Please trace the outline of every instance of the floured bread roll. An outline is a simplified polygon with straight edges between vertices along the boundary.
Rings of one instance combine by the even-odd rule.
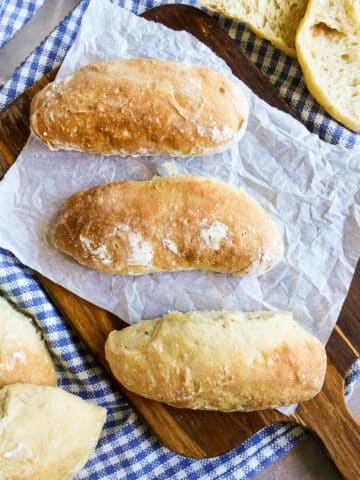
[[[309,399],[319,392],[323,384],[326,367],[326,356],[324,346],[295,322],[290,312],[259,312],[251,313],[216,311],[196,311],[186,313],[170,312],[162,318],[141,321],[120,331],[111,331],[105,346],[106,357],[115,376],[127,389],[145,397],[166,403],[176,407],[208,410],[231,411],[249,411],[286,405]]]
[[[80,471],[94,451],[107,415],[105,409],[66,392],[58,388],[24,384],[14,384],[3,387],[0,391],[0,471],[2,480],[70,480]]]
[[[360,132],[360,23],[359,4],[357,0],[310,0],[304,17],[297,31],[296,44],[298,59],[303,71],[307,87],[314,97],[332,117],[342,123],[351,130]]]
[[[237,85],[222,75],[204,66],[183,64],[152,59],[135,58],[90,64],[73,73],[50,84],[35,96],[31,104],[30,123],[32,132],[52,149],[78,150],[92,153],[124,155],[162,155],[183,156],[212,154],[226,149],[241,138],[245,130],[248,114],[247,100]]]
[[[39,328],[35,324],[32,318],[22,313],[2,297],[0,295],[0,387],[13,383],[27,383],[49,385],[56,385],[56,375],[54,365]]]
[[[209,8],[241,22],[246,23],[257,35],[270,41],[273,45],[292,57],[296,57],[295,40],[296,30],[300,21],[306,10],[307,0],[258,0],[255,2],[252,0],[200,0],[200,3]]]
[[[137,275],[154,272],[197,269],[210,270],[238,275],[260,275],[277,263],[283,252],[283,243],[275,224],[265,210],[261,206],[242,191],[226,184],[209,178],[178,175],[160,178],[156,177],[148,181],[129,181],[115,182],[91,188],[72,195],[65,204],[55,227],[55,245],[62,251],[72,256],[83,265],[108,273]]]

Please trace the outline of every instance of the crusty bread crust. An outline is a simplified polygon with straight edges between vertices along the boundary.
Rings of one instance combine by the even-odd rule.
[[[0,388],[7,384],[20,383],[24,383],[53,386],[57,384],[55,367],[39,328],[34,324],[34,320],[20,312],[6,300],[0,296]]]
[[[3,387],[0,391],[0,417],[1,425],[0,464],[1,478],[5,480],[70,480],[77,474],[87,461],[95,449],[106,417],[105,409],[58,388],[46,386],[23,384],[14,384]]]
[[[111,331],[105,346],[106,357],[115,376],[127,389],[145,397],[166,403],[176,407],[209,410],[232,411],[250,411],[286,405],[309,399],[319,392],[323,384],[326,367],[326,356],[324,346],[295,322],[290,312],[257,312],[253,313],[231,312],[206,312],[196,311],[186,313],[170,312],[162,318],[141,321],[120,331]]]
[[[280,258],[283,252],[283,243],[275,224],[264,209],[242,191],[226,184],[209,178],[178,175],[160,178],[156,177],[148,181],[129,181],[115,182],[91,188],[75,194],[67,200],[55,228],[55,245],[62,251],[72,256],[83,265],[108,273],[137,275],[162,271],[200,269],[242,275],[260,275],[273,266]]]
[[[212,154],[226,149],[242,137],[248,117],[248,103],[239,87],[222,75],[206,67],[149,59],[136,58],[95,63],[86,66],[68,76],[51,83],[36,95],[31,103],[30,124],[32,132],[52,149],[74,150],[111,155],[163,155],[182,156]]]

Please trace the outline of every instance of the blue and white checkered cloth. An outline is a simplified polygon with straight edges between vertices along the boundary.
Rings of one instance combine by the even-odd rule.
[[[6,44],[13,35],[27,23],[30,19],[44,4],[46,0],[3,0],[0,3],[0,48]]]
[[[0,249],[0,294],[10,298],[25,310],[34,315],[43,329],[56,363],[59,386],[86,399],[91,400],[107,408],[107,421],[100,441],[95,453],[77,478],[89,480],[132,479],[184,479],[247,479],[287,452],[309,433],[301,427],[293,424],[284,425],[276,424],[267,427],[230,452],[217,458],[205,460],[195,460],[179,456],[162,447],[108,380],[81,342],[63,321],[37,282],[31,271],[19,263],[10,252]],[[244,25],[213,14],[236,41],[238,45],[270,79],[310,130],[319,133],[320,137],[332,143],[340,143],[350,148],[358,147],[359,136],[350,132],[329,118],[310,96],[305,87],[299,67],[296,61],[281,54],[265,41],[257,38]],[[17,69],[12,77],[0,90],[0,109],[5,106],[37,80],[60,64],[74,40],[89,0],[83,0]],[[4,0],[5,4],[0,5],[0,46],[4,44],[31,16],[45,1],[34,1]],[[121,0],[120,5],[136,14],[161,3],[150,0]],[[349,397],[356,378],[360,377],[360,361],[356,361],[346,380],[345,394]],[[194,0],[182,3],[196,4]]]

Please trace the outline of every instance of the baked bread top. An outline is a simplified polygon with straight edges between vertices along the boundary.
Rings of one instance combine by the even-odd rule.
[[[241,190],[210,178],[178,175],[167,177],[156,177],[147,181],[129,181],[115,182],[91,188],[74,194],[66,201],[55,228],[55,245],[84,265],[107,273],[136,275],[161,271],[199,269],[210,270],[238,275],[260,275],[277,263],[283,252],[283,243],[277,228],[269,215],[260,205]]]
[[[200,0],[200,3],[212,10],[217,11],[231,18],[245,23],[260,37],[269,40],[273,45],[292,57],[296,58],[295,40],[296,30],[300,21],[304,14],[308,0],[258,0],[255,2],[252,0]]]
[[[200,65],[190,65],[153,59],[135,58],[94,63],[86,66],[70,75],[52,82],[36,95],[31,103],[30,124],[32,132],[52,149],[74,150],[111,155],[165,155],[182,156],[210,154],[225,150],[244,135],[248,113],[247,100],[237,85],[219,73]]]

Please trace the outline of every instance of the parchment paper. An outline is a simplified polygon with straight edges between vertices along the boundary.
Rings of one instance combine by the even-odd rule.
[[[16,162],[0,184],[0,246],[9,249],[25,264],[86,299],[116,314],[129,323],[166,314],[167,310],[222,309],[251,311],[260,309],[291,310],[298,322],[325,342],[330,335],[347,292],[360,251],[359,204],[360,153],[322,142],[291,117],[267,105],[241,84],[249,100],[250,114],[247,131],[240,143],[224,153],[211,156],[175,159],[167,157],[109,157],[61,151],[53,152],[32,136]],[[285,246],[284,258],[275,268],[258,278],[244,278],[208,272],[194,271],[134,276],[111,276],[83,267],[53,247],[52,232],[55,219],[65,199],[70,195],[87,187],[115,180],[130,179],[144,180],[156,175],[169,175],[173,169],[185,174],[209,176],[240,186],[258,201],[273,217],[283,235]],[[176,32],[158,24],[141,19],[106,0],[92,0],[83,18],[80,31],[59,72],[59,77],[93,61],[137,56],[179,61],[195,64],[205,64],[237,81],[223,61],[195,38],[184,32]]]

